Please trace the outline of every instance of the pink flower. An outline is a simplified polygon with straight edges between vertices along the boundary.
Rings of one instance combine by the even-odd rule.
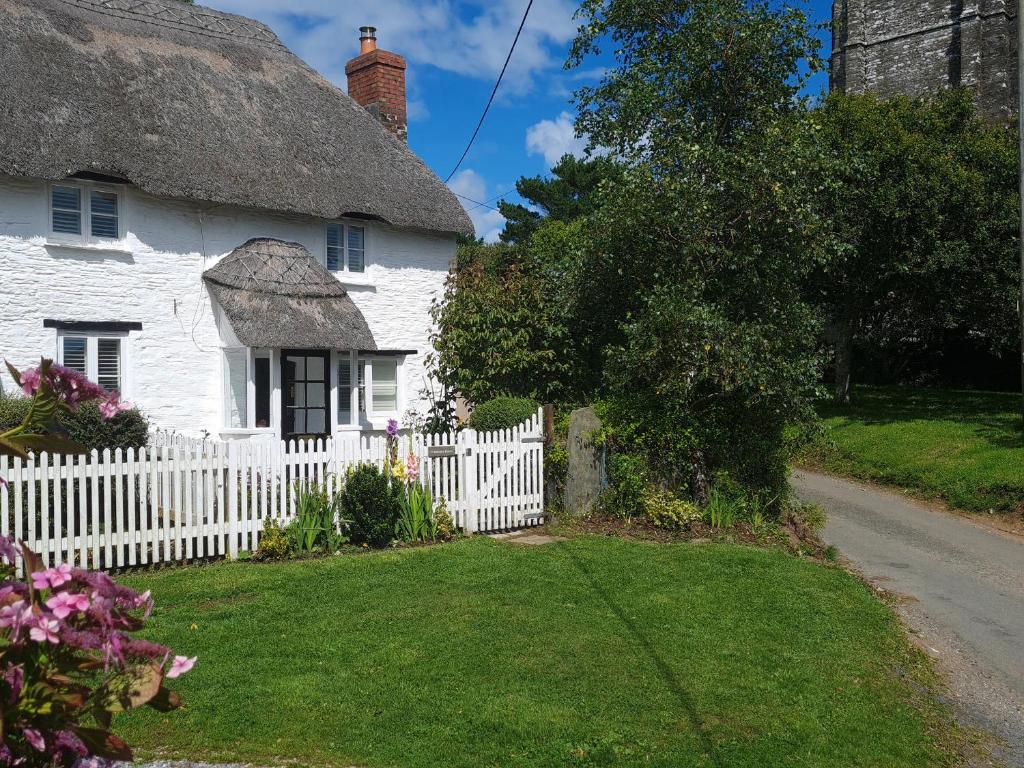
[[[411,484],[417,481],[419,474],[419,463],[418,459],[414,454],[410,453],[407,457],[406,462],[406,480]]]
[[[196,657],[189,658],[185,656],[177,655],[173,659],[171,668],[166,673],[166,677],[172,679],[186,673],[192,669],[198,658]]]
[[[59,644],[59,639],[57,633],[60,628],[60,623],[56,620],[42,617],[36,620],[35,626],[31,628],[30,633],[31,639],[41,643],[44,642],[49,642],[53,644]]]
[[[57,618],[63,620],[73,613],[86,611],[90,607],[90,602],[87,596],[82,594],[69,592],[60,592],[48,599],[46,604]]]
[[[41,752],[45,750],[45,742],[41,734],[36,729],[26,728],[23,731],[24,738],[37,750]]]
[[[38,368],[29,368],[20,373],[22,391],[27,396],[32,396],[40,387],[42,379]]]
[[[109,420],[126,411],[131,410],[132,404],[119,401],[119,393],[115,391],[111,393],[100,403],[99,408],[101,416],[104,420]]]
[[[24,600],[20,600],[0,609],[0,628],[5,628],[10,627],[12,638],[18,635],[22,626],[28,622],[32,616],[31,608]]]
[[[38,590],[42,590],[49,587],[56,588],[70,581],[72,577],[72,570],[70,566],[66,564],[62,564],[54,568],[43,571],[37,571],[32,573],[33,587]]]

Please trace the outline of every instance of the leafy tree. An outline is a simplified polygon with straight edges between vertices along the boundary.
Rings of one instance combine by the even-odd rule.
[[[568,222],[592,213],[596,209],[597,193],[602,181],[618,176],[618,168],[612,160],[606,157],[579,159],[567,153],[551,170],[551,177],[521,177],[516,184],[517,192],[538,210],[534,210],[523,205],[500,201],[498,207],[507,222],[499,238],[507,243],[527,243],[545,219]]]
[[[710,476],[723,469],[753,488],[781,489],[785,481],[784,429],[808,418],[818,369],[815,314],[802,297],[803,281],[822,255],[820,223],[808,204],[811,192],[794,169],[814,159],[803,137],[806,107],[799,97],[804,62],[816,67],[816,44],[802,12],[738,0],[586,0],[581,7],[582,27],[569,60],[576,66],[608,41],[616,50],[616,65],[598,86],[578,91],[579,132],[590,135],[595,144],[611,148],[627,167],[621,182],[605,185],[597,212],[586,223],[591,242],[573,283],[581,343],[590,354],[603,350],[611,426],[647,458],[664,482],[688,486],[696,499],[705,499]]]
[[[849,399],[854,345],[858,340],[892,358],[904,360],[946,343],[953,336],[970,337],[996,350],[1018,336],[1014,303],[1017,277],[1016,231],[1018,214],[1016,131],[980,121],[967,91],[951,91],[915,101],[901,95],[886,101],[875,96],[830,95],[810,123],[819,151],[819,183],[815,203],[829,227],[832,256],[810,283],[812,298],[829,317],[827,339],[834,349],[834,395],[840,402]]]
[[[447,280],[444,296],[431,310],[437,329],[434,341],[436,352],[431,361],[435,376],[446,391],[457,392],[477,404],[501,395],[515,395],[548,402],[566,399],[582,385],[583,376],[575,359],[566,294],[566,273],[578,255],[580,225],[553,221],[543,223],[527,245],[471,243],[461,245],[456,262]]]

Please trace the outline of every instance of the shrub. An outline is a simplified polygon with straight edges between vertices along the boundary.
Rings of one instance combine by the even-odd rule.
[[[656,527],[668,530],[681,530],[702,519],[703,515],[697,506],[691,502],[680,499],[667,490],[649,488],[643,493],[642,500],[644,512],[644,518]]]
[[[400,497],[400,514],[395,526],[395,537],[408,543],[434,541],[437,537],[437,528],[432,495],[430,491],[419,484],[414,482],[408,486]]]
[[[325,484],[309,481],[295,483],[295,500],[296,518],[284,529],[291,551],[300,554],[310,554],[314,552],[334,553],[347,541],[347,537],[337,532],[336,525],[343,525],[344,521],[340,515],[341,501],[341,494],[331,495]]]
[[[528,398],[502,396],[495,398],[481,404],[474,409],[469,419],[469,427],[481,431],[488,431],[508,429],[518,426],[531,418],[537,411],[540,406],[536,401]]]
[[[442,541],[448,541],[455,537],[456,533],[456,529],[454,520],[447,506],[446,500],[442,498],[437,501],[434,513],[434,517],[436,528],[436,538]]]
[[[288,537],[277,521],[271,518],[266,518],[258,547],[252,559],[258,561],[286,560],[293,551]]]
[[[128,745],[110,731],[113,714],[146,705],[163,713],[181,706],[178,696],[164,686],[166,680],[187,672],[196,661],[180,655],[172,658],[170,649],[131,635],[141,629],[152,608],[152,598],[116,584],[108,575],[63,565],[46,570],[40,557],[23,545],[20,552],[27,577],[15,578],[15,562],[19,553],[12,538],[0,538],[0,696],[3,730],[0,742],[0,765],[28,768],[65,768],[84,758],[132,761],[132,753]]]
[[[398,483],[394,483],[374,465],[363,464],[349,471],[344,488],[340,495],[340,510],[349,523],[352,539],[355,543],[378,547],[386,546],[395,536],[395,526],[400,514],[400,500],[402,489]]]
[[[136,409],[126,410],[107,420],[103,419],[98,404],[91,402],[79,405],[76,411],[59,413],[58,420],[67,432],[69,437],[87,450],[94,450],[140,448],[147,445],[149,433],[148,420]],[[31,399],[20,397],[0,397],[0,433],[21,423],[28,411]]]
[[[732,527],[737,519],[737,515],[742,505],[737,499],[716,488],[712,490],[705,508],[705,514],[713,528],[723,529]]]
[[[609,486],[599,501],[600,509],[605,513],[625,518],[642,516],[645,512],[644,500],[649,484],[649,472],[646,461],[641,457],[633,454],[612,452],[607,464]]]

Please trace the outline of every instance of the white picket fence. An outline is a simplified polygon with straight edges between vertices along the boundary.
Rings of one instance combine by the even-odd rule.
[[[256,549],[266,517],[286,523],[295,516],[295,485],[310,481],[325,483],[331,491],[339,489],[348,468],[368,462],[383,467],[388,446],[385,436],[354,436],[328,440],[245,442],[192,441],[160,432],[148,449],[96,453],[80,456],[41,453],[26,460],[0,456],[0,474],[8,483],[0,486],[0,533],[25,541],[49,564],[66,563],[94,569],[109,569],[156,563],[236,556],[241,551]],[[420,480],[437,499],[444,499],[458,527],[469,533],[507,530],[543,523],[543,422],[541,412],[512,430],[404,436],[398,442],[403,461],[411,449],[420,460]]]

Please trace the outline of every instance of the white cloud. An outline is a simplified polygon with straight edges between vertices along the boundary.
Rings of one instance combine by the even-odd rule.
[[[460,200],[473,222],[477,236],[482,238],[489,243],[497,241],[506,221],[500,212],[488,206],[482,206],[471,201],[483,202],[489,199],[488,189],[485,179],[472,169],[465,169],[456,174],[448,184],[449,188],[458,195],[462,196]]]
[[[254,17],[268,23],[295,52],[336,84],[345,85],[344,64],[358,52],[358,27],[365,25],[377,26],[380,46],[404,55],[411,65],[429,64],[450,72],[487,80],[497,77],[513,40],[524,9],[523,0],[471,0],[466,4],[447,0],[381,0],[356,2],[331,0],[226,0],[203,0],[207,4],[226,11]],[[536,0],[501,88],[508,94],[528,93],[539,73],[562,65],[567,45],[576,33],[575,0]]]
[[[576,136],[572,114],[563,111],[555,120],[543,120],[528,128],[526,136],[526,148],[530,155],[542,155],[549,166],[554,166],[566,153],[582,158],[587,145],[587,139]]]

